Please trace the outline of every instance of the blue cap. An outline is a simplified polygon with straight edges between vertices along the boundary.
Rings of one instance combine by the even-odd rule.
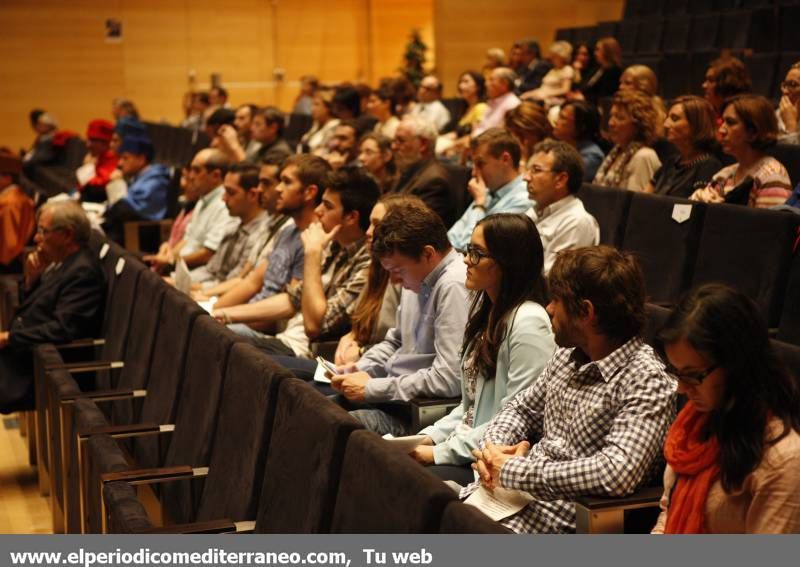
[[[148,161],[152,161],[154,154],[154,148],[152,142],[148,137],[140,135],[130,135],[122,139],[122,143],[118,150],[118,155],[126,152],[138,155],[144,155]]]
[[[120,138],[125,138],[132,135],[147,136],[148,134],[145,125],[137,119],[130,117],[122,117],[116,122],[115,129]]]

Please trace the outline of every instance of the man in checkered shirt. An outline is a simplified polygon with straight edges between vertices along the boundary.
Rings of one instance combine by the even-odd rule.
[[[562,533],[575,531],[575,498],[582,495],[622,496],[631,493],[654,471],[667,430],[675,415],[675,383],[654,351],[638,337],[644,320],[644,280],[634,257],[603,245],[565,251],[558,256],[548,277],[552,299],[547,308],[559,348],[534,384],[511,400],[488,426],[481,448],[474,451],[480,479],[462,490],[461,497],[469,496],[481,483],[487,488],[501,487],[526,491],[535,498],[523,509],[500,522],[516,533]]]

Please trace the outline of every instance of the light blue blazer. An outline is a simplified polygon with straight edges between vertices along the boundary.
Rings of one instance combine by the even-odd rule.
[[[452,412],[420,432],[431,437],[435,444],[433,453],[436,464],[462,465],[474,461],[471,451],[477,447],[489,422],[516,394],[528,387],[541,372],[555,351],[555,344],[549,316],[542,306],[532,301],[527,301],[518,307],[508,328],[506,336],[499,348],[495,378],[489,381],[479,376],[476,388],[473,428],[447,439],[461,422],[470,403],[465,394],[465,387],[462,374],[462,402]]]

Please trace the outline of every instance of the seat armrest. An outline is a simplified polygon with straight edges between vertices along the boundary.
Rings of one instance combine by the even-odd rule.
[[[139,389],[113,389],[109,390],[83,391],[61,396],[58,401],[62,405],[74,403],[78,399],[86,399],[91,400],[97,403],[135,398],[141,398],[147,396],[147,390]]]
[[[78,436],[83,439],[96,435],[108,435],[114,438],[127,438],[138,437],[148,435],[154,435],[173,432],[175,427],[173,424],[166,424],[162,425],[149,423],[143,424],[111,425],[90,428],[78,431]]]
[[[157,527],[141,532],[144,534],[213,534],[236,533],[243,533],[252,532],[254,529],[255,522],[235,522],[229,519],[223,519],[200,522]]]
[[[80,339],[66,343],[52,345],[58,350],[64,350],[76,348],[95,347],[104,345],[106,341],[104,338],[83,338],[85,339]]]
[[[639,490],[630,495],[623,497],[608,497],[580,496],[575,499],[577,533],[624,533],[624,512],[632,510],[658,507],[660,499],[663,493],[663,487],[647,487]]]
[[[132,485],[140,485],[173,482],[175,481],[207,476],[209,470],[208,467],[193,468],[193,467],[186,465],[172,467],[160,468],[140,469],[116,472],[105,473],[101,475],[101,483],[107,483],[120,481],[126,482]]]
[[[449,413],[450,411],[461,403],[461,397],[454,397],[452,398],[414,398],[408,402],[411,408],[412,430],[418,431],[434,423]]]
[[[94,372],[96,371],[120,369],[124,367],[124,361],[87,361],[85,362],[63,363],[45,365],[44,369],[47,371],[61,369],[66,370],[72,373]]]

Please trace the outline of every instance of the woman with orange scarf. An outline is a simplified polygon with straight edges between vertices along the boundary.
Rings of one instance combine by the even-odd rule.
[[[740,292],[719,284],[708,284],[690,292],[676,306],[659,335],[671,373],[678,378],[678,391],[689,398],[667,435],[664,452],[667,464],[664,476],[665,490],[660,503],[662,512],[652,533],[800,533],[800,386],[777,359],[770,345],[766,326],[756,305]]]

